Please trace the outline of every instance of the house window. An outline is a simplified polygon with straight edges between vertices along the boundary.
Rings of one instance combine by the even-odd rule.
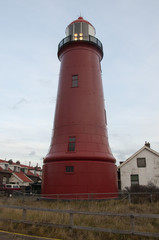
[[[6,184],[7,182],[7,177],[3,177],[3,184]]]
[[[74,172],[74,166],[66,166],[66,172]]]
[[[75,147],[76,137],[72,136],[74,137],[69,137],[68,151],[70,152],[74,152],[75,151]]]
[[[13,171],[16,172],[17,171],[17,167],[15,165]]]
[[[131,175],[131,186],[138,185],[139,185],[139,176],[137,175]]]
[[[72,85],[70,85],[74,88],[78,87],[78,75],[73,75],[72,78]]]
[[[8,164],[4,164],[5,168],[3,169],[8,170]]]
[[[146,158],[137,158],[137,167],[142,168],[142,167],[146,167]]]
[[[21,168],[21,171],[26,174],[28,172],[27,168]]]

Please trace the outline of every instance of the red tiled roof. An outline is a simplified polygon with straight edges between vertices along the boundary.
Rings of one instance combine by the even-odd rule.
[[[42,179],[42,175],[41,177],[38,173],[37,176],[41,179]]]
[[[38,175],[39,174],[35,174],[30,171],[28,171],[27,174],[28,175],[37,177]]]
[[[35,170],[35,169],[39,171],[41,170],[42,171],[41,167],[39,167],[35,166],[35,167],[22,164],[20,164],[21,167],[28,168],[30,170]]]
[[[29,168],[29,166],[28,165],[20,164],[20,166],[25,168]]]
[[[28,171],[27,175],[31,176],[40,177],[40,175],[36,173],[37,174],[35,174],[28,170]]]
[[[23,172],[14,172],[14,174],[24,182],[32,182],[32,180],[26,176]]]
[[[24,182],[32,182],[32,180],[28,177],[21,171],[20,172],[16,172],[12,171],[9,167],[8,170],[8,171],[12,173],[13,174],[14,174]]]
[[[0,162],[4,163],[8,161],[0,159]]]
[[[39,171],[42,171],[41,167],[39,167],[35,166],[35,167],[22,164],[19,164],[15,162],[14,163],[12,159],[12,163],[8,165],[16,165],[22,168],[28,168],[28,170],[35,170],[35,169]],[[0,163],[9,163],[9,161],[4,160],[0,159]]]
[[[27,175],[34,176],[36,175],[34,174],[30,171],[28,169]]]

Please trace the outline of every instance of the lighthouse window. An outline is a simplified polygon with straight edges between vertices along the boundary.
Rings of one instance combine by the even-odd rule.
[[[66,172],[74,172],[74,166],[66,166]]]
[[[76,137],[69,137],[68,151],[70,152],[74,152],[75,151],[75,147]]]
[[[75,23],[75,33],[79,33],[78,34],[80,33],[80,28],[81,24],[79,23]]]
[[[78,87],[78,75],[73,75],[72,78],[72,85],[71,85],[73,88]]]
[[[67,35],[73,35],[73,25],[70,25],[69,28],[69,34]]]
[[[88,36],[88,24],[86,23],[82,23],[82,30],[84,37]]]

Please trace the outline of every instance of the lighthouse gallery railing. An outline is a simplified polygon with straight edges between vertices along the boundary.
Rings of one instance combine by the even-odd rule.
[[[69,43],[70,42],[78,42],[83,41],[81,42],[85,41],[83,42],[89,42],[95,45],[103,52],[103,47],[101,41],[93,36],[89,35],[87,36],[83,36],[81,40],[79,39],[75,40],[74,36],[70,35],[71,36],[68,36],[61,40],[61,41],[58,46],[58,51],[65,45]]]

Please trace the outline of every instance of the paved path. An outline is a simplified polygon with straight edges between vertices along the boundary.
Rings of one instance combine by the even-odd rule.
[[[12,233],[5,231],[1,231],[0,229],[0,240],[59,240],[61,239],[50,238],[40,237],[36,236],[26,235],[16,233]]]

